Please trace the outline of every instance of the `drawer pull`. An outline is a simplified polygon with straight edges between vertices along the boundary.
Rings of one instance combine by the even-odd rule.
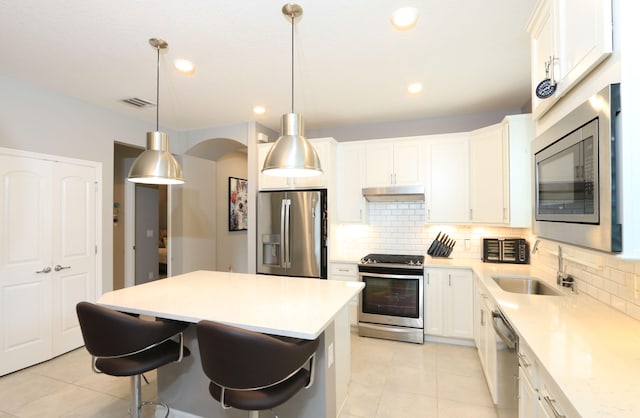
[[[531,366],[532,365],[527,359],[526,355],[522,354],[523,353],[518,353],[518,354],[520,360],[521,366],[527,368]]]
[[[546,396],[545,394],[544,399],[548,406],[549,405],[554,416],[554,418],[566,418],[566,416],[560,413],[557,409],[555,405],[555,400],[550,398],[547,394]]]

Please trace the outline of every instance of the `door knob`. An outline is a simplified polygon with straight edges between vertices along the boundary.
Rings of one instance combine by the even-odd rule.
[[[51,267],[48,266],[39,271],[36,271],[36,273],[46,273],[44,274],[51,272]]]
[[[66,266],[56,265],[54,268],[55,272],[60,271],[64,269],[69,269],[72,267],[70,266]]]

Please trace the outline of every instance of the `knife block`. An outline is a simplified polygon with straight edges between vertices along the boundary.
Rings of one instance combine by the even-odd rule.
[[[456,241],[450,238],[445,234],[438,233],[437,237],[431,244],[427,252],[429,256],[437,258],[448,258],[452,251]]]

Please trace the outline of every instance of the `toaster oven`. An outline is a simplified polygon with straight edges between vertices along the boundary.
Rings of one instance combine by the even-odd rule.
[[[529,247],[528,243],[525,239],[515,238],[483,238],[483,247],[482,258],[483,262],[502,263],[525,264],[529,264]]]

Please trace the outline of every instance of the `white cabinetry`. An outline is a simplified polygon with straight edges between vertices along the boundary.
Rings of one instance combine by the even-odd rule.
[[[502,136],[502,124],[496,124],[472,132],[469,142],[470,186],[470,219],[473,223],[496,224],[506,223],[508,219],[507,212],[508,190],[505,186],[508,182],[508,144],[504,141],[509,139]]]
[[[530,114],[506,116],[501,124],[492,125],[472,132],[469,143],[470,197],[470,220],[474,223],[505,225],[516,227],[531,227],[531,164],[530,143],[534,134],[534,128]]]
[[[335,166],[335,145],[336,141],[332,138],[318,138],[309,140],[317,152],[324,173],[318,176],[292,178],[290,177],[280,177],[264,175],[260,172],[267,154],[273,145],[273,143],[266,143],[258,144],[258,154],[259,190],[272,189],[301,188],[330,188],[334,178]]]
[[[358,281],[358,268],[356,263],[347,263],[339,262],[341,263],[331,262],[329,266],[329,280],[352,281]],[[357,330],[358,295],[356,296],[350,301],[349,308],[349,321],[350,325],[353,330]]]
[[[518,357],[519,355],[519,403],[518,410],[520,418],[525,418],[546,417],[550,418],[565,417],[575,417],[580,416],[551,377],[541,365],[525,341],[520,339]]]
[[[347,143],[339,143],[337,149],[337,198],[336,202],[337,212],[337,222],[342,223],[359,223],[366,222],[366,201],[362,194],[362,189],[366,184],[366,174],[365,145],[358,142],[349,142]]]
[[[425,143],[426,189],[426,200],[425,205],[427,223],[467,223],[469,219],[469,167],[468,144],[469,133],[431,136]]]
[[[367,141],[365,150],[366,156],[366,183],[367,187],[385,186],[392,185],[423,185],[423,147],[424,141],[423,137],[412,137],[409,139],[405,138],[399,139]]]
[[[458,269],[425,268],[425,294],[425,334],[436,336],[469,339],[473,339],[473,283],[471,270]]]
[[[480,280],[481,279],[475,278],[475,302],[474,329],[474,337],[480,360],[488,387],[494,403],[498,402],[496,389],[497,381],[497,371],[496,364],[497,360],[496,341],[496,336],[491,321],[491,316],[494,309],[493,304],[488,292]]]
[[[556,101],[572,88],[612,52],[612,9],[610,0],[539,0],[529,23],[528,29],[531,39],[532,107],[535,120],[546,112]],[[546,77],[545,70],[549,62],[549,76],[557,82],[556,92],[549,99],[539,99],[535,93],[536,86]]]

